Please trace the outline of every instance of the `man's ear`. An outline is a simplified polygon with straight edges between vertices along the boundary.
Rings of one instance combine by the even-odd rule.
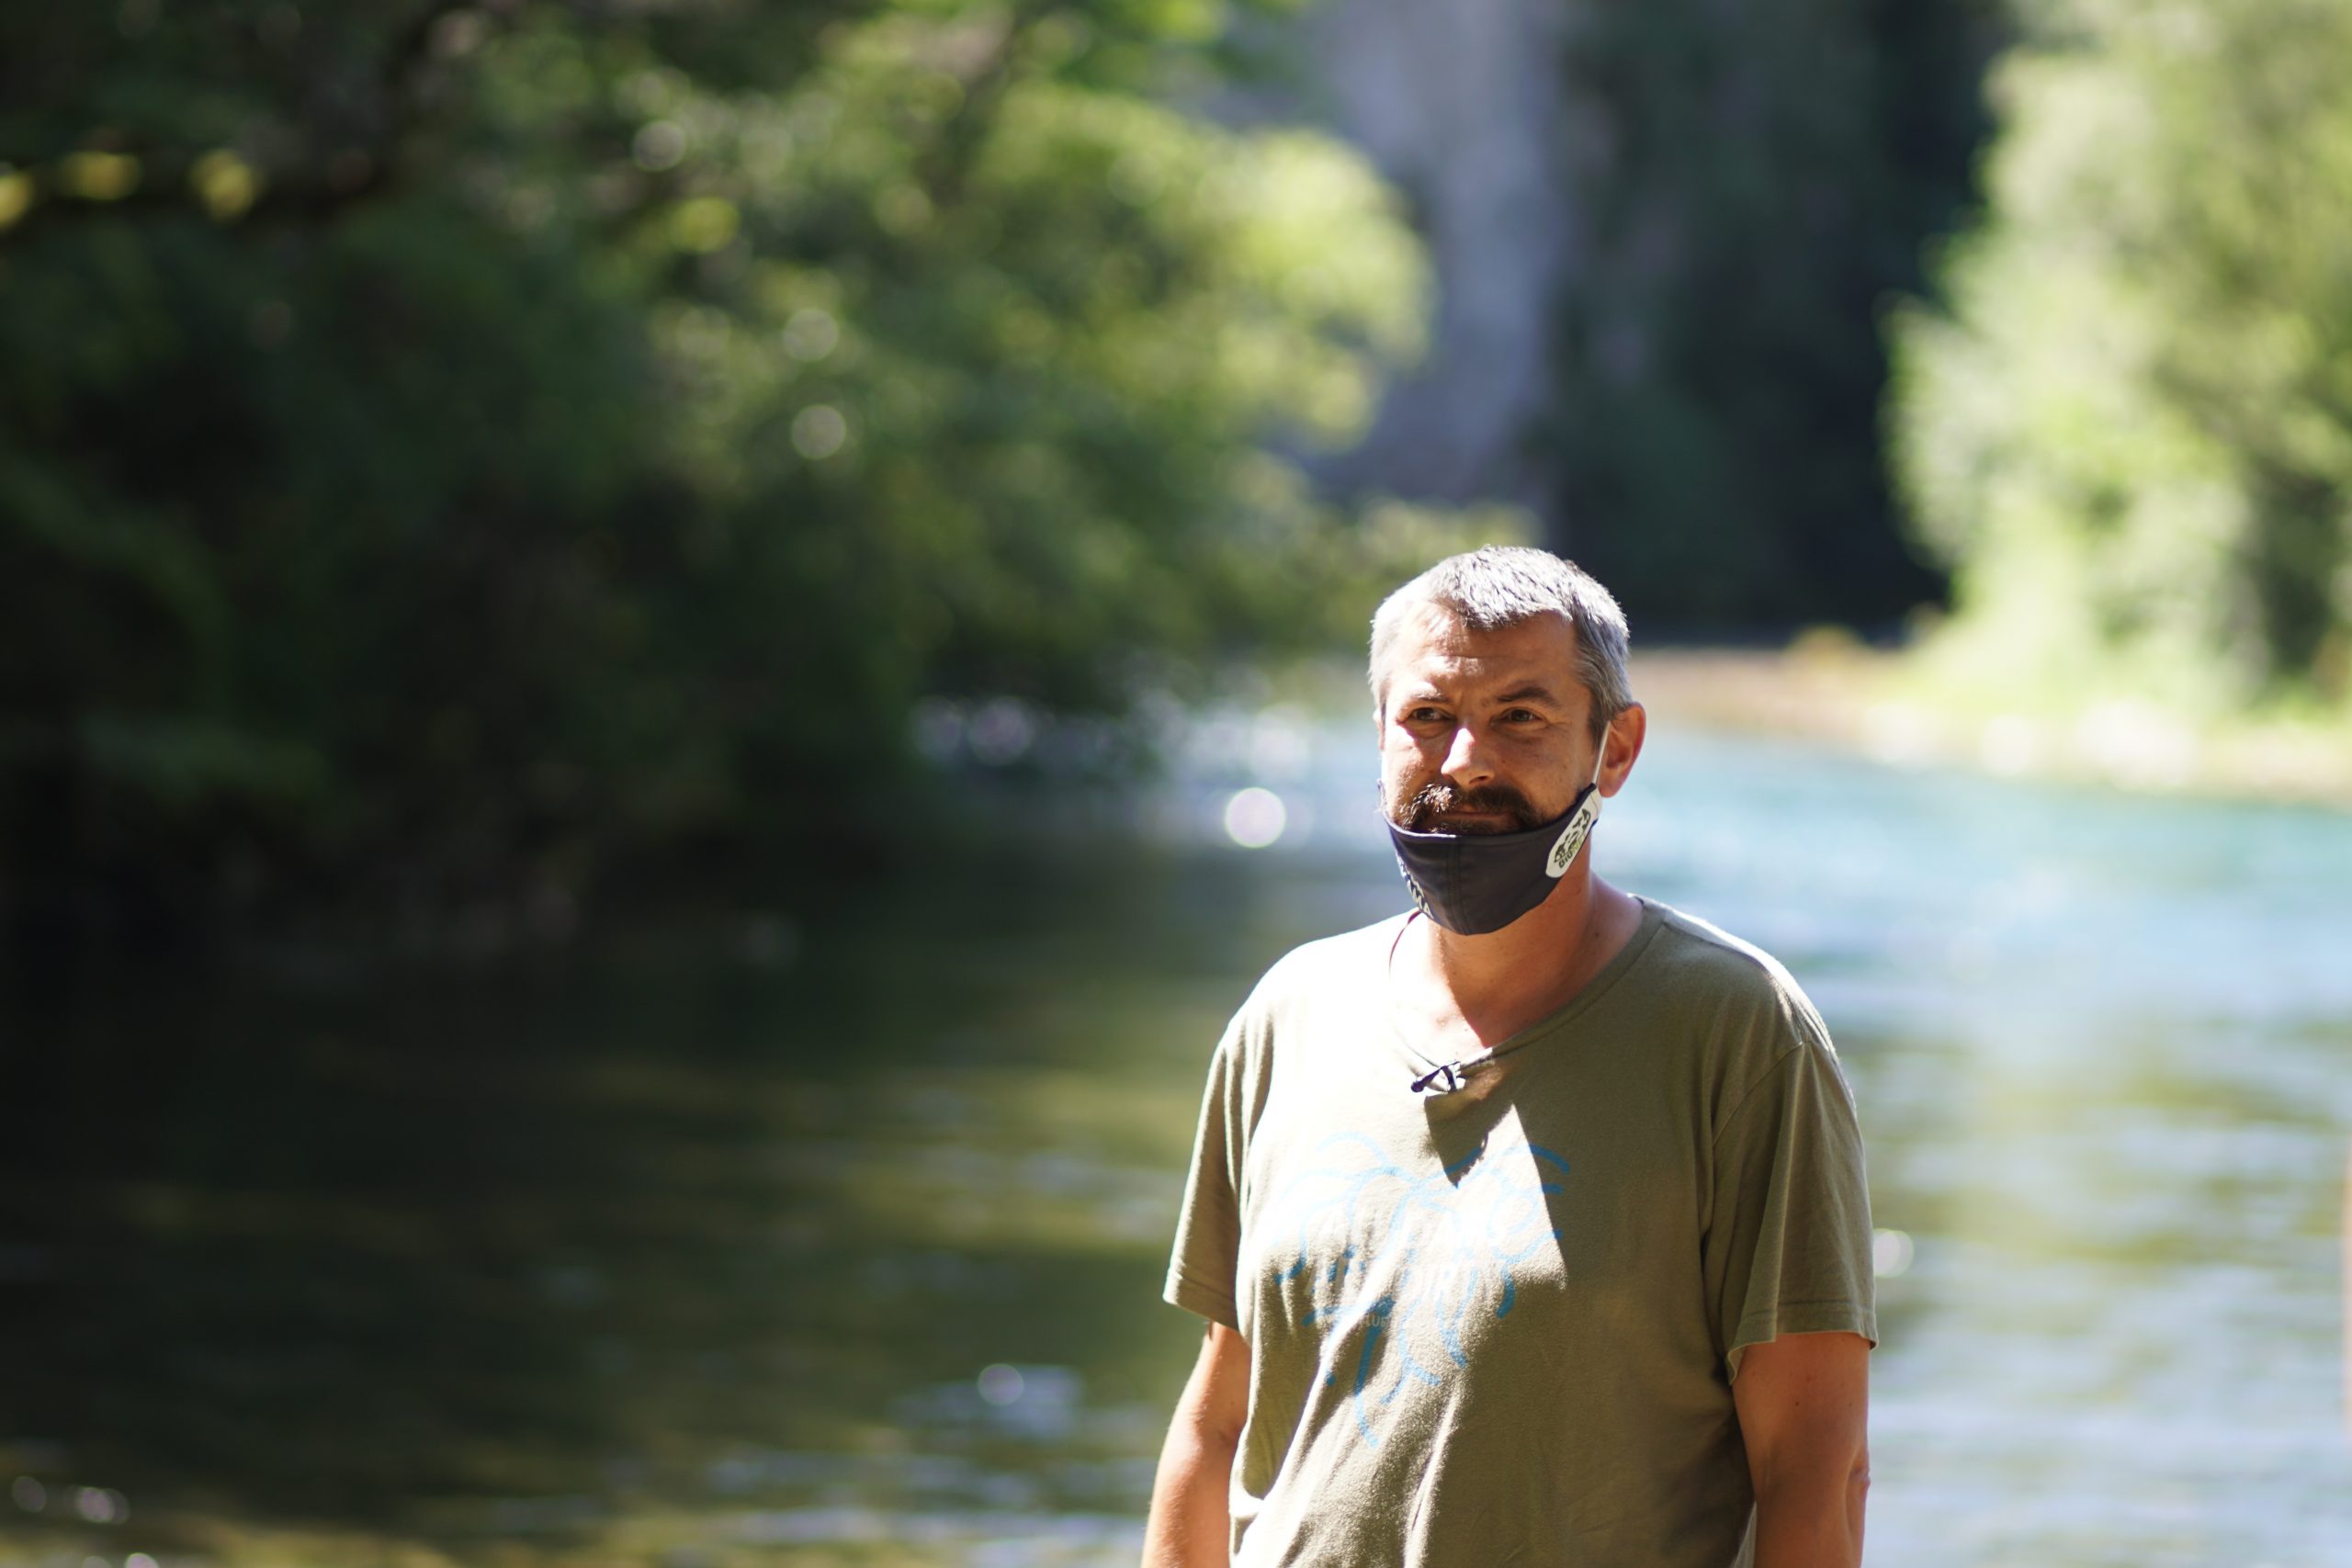
[[[1609,724],[1603,739],[1601,776],[1599,788],[1602,797],[1613,796],[1623,787],[1641,752],[1646,733],[1646,713],[1642,705],[1634,702],[1615,716]]]

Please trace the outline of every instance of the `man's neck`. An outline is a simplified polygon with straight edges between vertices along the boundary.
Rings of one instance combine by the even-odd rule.
[[[1411,921],[1396,952],[1395,969],[1401,998],[1425,1032],[1448,1037],[1454,1045],[1488,1048],[1566,1006],[1626,946],[1641,923],[1639,900],[1602,882],[1579,864],[1540,906],[1497,932],[1461,936],[1423,919]]]

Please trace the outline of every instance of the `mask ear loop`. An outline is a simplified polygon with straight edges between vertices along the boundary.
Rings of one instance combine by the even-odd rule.
[[[1597,757],[1592,777],[1584,790],[1579,791],[1568,822],[1555,840],[1544,868],[1546,874],[1555,879],[1565,875],[1568,866],[1581,851],[1600,813],[1601,802],[1597,793],[1599,776],[1605,760],[1606,734]]]
[[[1597,795],[1599,778],[1605,761],[1608,731],[1604,730],[1600,745],[1597,750],[1594,769],[1585,792],[1579,792],[1578,806],[1583,807],[1589,800],[1591,818],[1597,818],[1600,805]],[[1589,820],[1587,828],[1589,833],[1590,824]]]

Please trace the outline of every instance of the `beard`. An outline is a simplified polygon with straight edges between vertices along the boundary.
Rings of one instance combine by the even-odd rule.
[[[1402,811],[1392,812],[1392,818],[1409,831],[1452,832],[1464,835],[1493,835],[1527,830],[1540,825],[1543,819],[1523,795],[1508,785],[1495,784],[1464,790],[1439,779],[1422,786],[1403,803]],[[1453,812],[1498,813],[1505,818],[1501,823],[1476,822],[1452,826],[1439,825],[1437,818]]]

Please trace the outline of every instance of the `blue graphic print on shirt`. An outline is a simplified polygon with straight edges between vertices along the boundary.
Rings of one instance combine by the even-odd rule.
[[[1288,1285],[1308,1274],[1317,1237],[1340,1233],[1348,1240],[1306,1284],[1312,1303],[1300,1321],[1325,1331],[1321,1359],[1327,1385],[1348,1380],[1359,1434],[1377,1446],[1374,1420],[1411,1379],[1434,1386],[1469,1359],[1464,1339],[1512,1311],[1522,1274],[1546,1243],[1558,1240],[1547,1201],[1570,1169],[1560,1155],[1520,1138],[1484,1142],[1453,1165],[1415,1176],[1362,1134],[1336,1134],[1317,1148],[1317,1158],[1272,1207],[1283,1229],[1295,1233],[1294,1258],[1280,1277]],[[1351,1346],[1353,1365],[1340,1365]]]

